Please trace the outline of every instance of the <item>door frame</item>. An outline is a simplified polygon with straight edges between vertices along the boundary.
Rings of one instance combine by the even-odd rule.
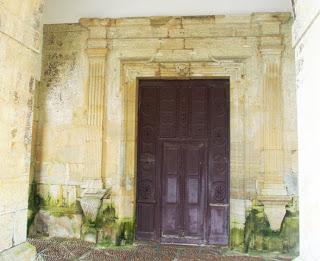
[[[227,131],[226,136],[227,140],[226,144],[228,157],[229,160],[227,165],[226,196],[228,200],[228,204],[220,204],[228,207],[227,216],[228,244],[224,246],[230,246],[231,233],[230,226],[231,192],[231,173],[230,169],[231,161],[231,135],[230,122],[231,118],[230,111],[231,106],[230,102],[231,88],[231,77],[159,77],[136,77],[136,95],[137,99],[136,118],[136,158],[135,156],[136,163],[136,167],[138,167],[139,148],[139,134],[138,136],[140,125],[139,112],[141,99],[140,82],[145,80],[158,81],[171,81],[205,80],[224,80],[229,84],[226,88],[227,116]],[[156,171],[156,179],[159,184],[159,188],[157,192],[159,201],[156,212],[156,215],[159,217],[158,226],[156,230],[156,237],[155,241],[162,243],[172,243],[170,242],[162,242],[161,237],[162,225],[162,173],[161,160],[157,160]],[[208,227],[209,211],[208,203],[209,189],[209,183],[208,179],[209,171],[209,167],[208,165],[207,171],[204,179],[206,188],[204,194],[204,203],[203,214],[204,218],[203,222],[204,232],[204,245],[214,245],[209,243],[209,231],[205,231]],[[136,168],[135,183],[135,203],[134,214],[137,218],[138,185],[137,179],[138,171]],[[209,163],[208,157],[210,144],[207,144],[206,162],[207,166]],[[157,154],[159,149],[159,145],[157,141],[156,148]],[[174,244],[186,244],[184,243],[177,243],[171,242]],[[134,226],[137,227],[137,221]],[[136,232],[134,238],[136,241]],[[157,155],[163,156],[161,153]],[[186,243],[190,245],[194,243]]]

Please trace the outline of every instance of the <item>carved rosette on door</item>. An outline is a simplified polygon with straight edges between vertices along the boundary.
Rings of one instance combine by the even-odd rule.
[[[136,235],[137,239],[152,239],[170,243],[215,244],[224,245],[228,244],[229,182],[229,80],[185,80],[181,81],[169,80],[158,81],[144,80],[140,81],[139,98],[138,160],[137,195],[137,224]]]

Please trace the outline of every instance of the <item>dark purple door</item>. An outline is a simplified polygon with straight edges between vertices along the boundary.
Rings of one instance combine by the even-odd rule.
[[[228,244],[229,183],[229,80],[183,80],[179,81],[163,80],[142,80],[139,86],[139,127],[138,136],[139,142],[138,151],[137,206],[137,220],[136,239],[151,239],[169,243],[217,244],[222,245]]]

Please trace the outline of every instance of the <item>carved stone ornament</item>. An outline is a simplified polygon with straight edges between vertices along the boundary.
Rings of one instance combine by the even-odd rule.
[[[267,217],[270,224],[271,229],[274,231],[279,231],[281,227],[281,225],[286,213],[286,205],[292,200],[292,196],[258,196],[258,200],[264,205],[264,211]]]
[[[94,221],[96,220],[97,215],[102,203],[102,199],[105,195],[107,191],[104,189],[98,189],[94,192],[92,189],[88,192],[84,192],[80,200],[80,204],[82,208],[85,218],[89,220]]]
[[[190,65],[186,63],[178,63],[180,64],[176,64],[176,66],[175,66],[177,74],[179,74],[181,76],[188,76],[190,73]]]

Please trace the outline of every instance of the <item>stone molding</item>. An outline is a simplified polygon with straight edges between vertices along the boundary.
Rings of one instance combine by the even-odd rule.
[[[280,25],[289,22],[291,18],[291,13],[254,13],[247,15],[241,15],[225,16],[221,15],[215,16],[185,17],[153,17],[131,18],[107,18],[103,19],[95,18],[83,18],[78,22],[90,31],[90,39],[104,38],[105,35],[107,39],[128,39],[151,38],[191,38],[204,37],[208,38],[225,37],[241,37],[248,36],[255,37],[268,36],[273,37],[281,34],[280,29]]]
[[[206,61],[196,61],[184,63],[164,62],[156,62],[151,59],[147,61],[121,61],[121,78],[123,97],[123,104],[125,112],[125,122],[123,138],[124,142],[124,157],[125,159],[124,176],[119,178],[125,178],[130,180],[134,180],[136,176],[136,148],[137,144],[133,138],[137,136],[136,116],[136,106],[138,82],[137,79],[146,78],[167,78],[186,79],[209,78],[230,78],[230,99],[236,101],[231,103],[231,110],[230,108],[231,117],[240,117],[244,113],[244,109],[238,100],[242,97],[241,93],[245,91],[243,87],[245,80],[243,76],[245,69],[247,59],[236,59],[238,58],[222,59],[211,58]],[[230,176],[240,176],[244,175],[244,150],[231,146],[231,154],[238,155],[237,162],[233,162],[231,157],[231,165],[235,165],[234,172],[230,171]],[[118,212],[121,217],[131,217],[135,207],[132,201],[130,209],[126,206],[126,212],[120,208]],[[134,191],[128,191],[124,188],[120,188],[122,191],[123,198],[134,198]],[[231,127],[231,145],[235,139],[240,140],[244,145],[244,134],[239,137],[235,137]],[[241,132],[244,133],[243,125],[242,127]]]

